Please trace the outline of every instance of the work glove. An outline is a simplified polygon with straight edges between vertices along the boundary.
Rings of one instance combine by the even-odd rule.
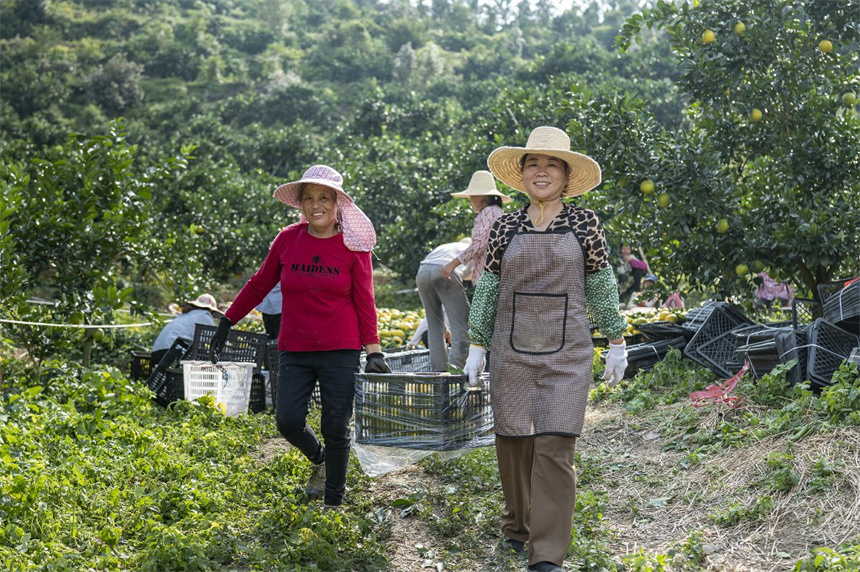
[[[230,320],[225,317],[221,317],[216,331],[210,341],[209,348],[209,359],[213,364],[217,363],[227,341],[229,332],[233,324]]]
[[[609,344],[609,349],[605,357],[606,368],[603,378],[609,387],[613,387],[621,381],[628,364],[627,359],[626,341],[619,344]]]
[[[385,359],[383,353],[379,352],[375,352],[367,355],[364,373],[391,373],[391,369]]]
[[[482,389],[482,384],[479,375],[485,369],[485,360],[486,348],[472,344],[470,346],[468,356],[463,370],[468,379],[468,385],[467,389]]]

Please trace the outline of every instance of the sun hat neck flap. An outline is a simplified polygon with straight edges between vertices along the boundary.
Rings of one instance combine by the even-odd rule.
[[[338,223],[341,229],[345,246],[352,251],[370,252],[377,242],[375,230],[371,221],[348,194],[342,189],[343,177],[337,170],[325,165],[314,165],[305,171],[301,179],[279,186],[275,191],[273,196],[280,201],[295,208],[301,208],[300,192],[303,184],[317,184],[325,186],[334,190],[338,209]],[[302,214],[299,221],[290,226],[308,224],[307,218]]]
[[[525,193],[521,162],[524,155],[531,154],[547,155],[558,158],[566,162],[570,169],[568,181],[562,196],[567,197],[581,195],[599,185],[601,181],[601,169],[597,162],[589,156],[570,150],[570,138],[565,132],[558,128],[547,126],[539,126],[531,132],[525,147],[500,147],[494,150],[488,158],[489,169],[498,179],[510,187]]]
[[[474,196],[496,196],[500,197],[503,204],[511,202],[512,198],[496,190],[495,179],[490,171],[484,170],[479,170],[474,173],[466,190],[458,192],[452,193],[451,196],[459,198],[468,198]]]

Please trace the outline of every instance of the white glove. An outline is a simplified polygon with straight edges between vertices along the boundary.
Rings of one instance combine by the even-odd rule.
[[[628,364],[627,359],[626,341],[619,344],[614,344],[610,343],[608,352],[605,358],[606,366],[603,378],[609,387],[613,387],[621,381]]]
[[[486,351],[484,347],[475,345],[470,345],[468,356],[464,368],[464,374],[468,376],[468,387],[480,389],[482,384],[478,376],[484,370],[485,364],[485,357]]]

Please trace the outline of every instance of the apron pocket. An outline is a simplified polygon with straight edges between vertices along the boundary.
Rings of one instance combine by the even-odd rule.
[[[564,347],[568,298],[567,294],[543,294],[514,292],[512,313],[511,346],[516,352],[531,354],[548,354],[560,351]]]

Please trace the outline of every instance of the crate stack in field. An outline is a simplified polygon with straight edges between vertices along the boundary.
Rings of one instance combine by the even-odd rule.
[[[687,313],[687,321],[681,326],[688,341],[684,349],[684,355],[722,377],[729,378],[742,368],[745,362],[750,362],[751,372],[757,378],[771,371],[779,362],[779,356],[775,341],[775,336],[789,325],[781,323],[763,324],[754,323],[744,315],[740,309],[726,302],[708,301]]]
[[[813,388],[819,389],[832,384],[832,375],[844,361],[849,361],[860,345],[860,277],[818,284],[818,293],[820,302],[806,299],[795,299],[792,304],[793,314],[792,328],[776,336],[776,341],[781,364],[797,360],[788,375],[789,380],[796,383],[808,380]]]

